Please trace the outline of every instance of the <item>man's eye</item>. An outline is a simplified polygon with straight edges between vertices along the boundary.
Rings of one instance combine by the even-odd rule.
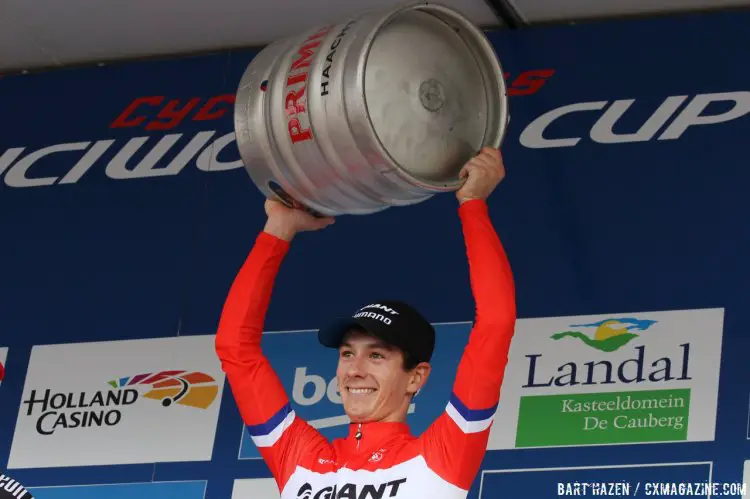
[[[373,358],[382,359],[385,357],[382,354],[378,353],[373,353],[372,356]]]

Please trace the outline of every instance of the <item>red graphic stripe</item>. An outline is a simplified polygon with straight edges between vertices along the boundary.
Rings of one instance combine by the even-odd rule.
[[[133,385],[138,383],[143,379],[151,375],[151,373],[147,374],[140,374],[133,377],[131,379],[128,385]]]
[[[182,370],[177,370],[175,371],[163,371],[154,375],[151,377],[143,381],[141,384],[152,384],[166,378],[180,374],[186,371]]]

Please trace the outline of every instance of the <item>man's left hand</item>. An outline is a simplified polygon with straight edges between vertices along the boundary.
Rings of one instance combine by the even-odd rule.
[[[486,199],[494,191],[497,186],[505,177],[505,170],[501,154],[499,150],[493,148],[485,147],[462,168],[459,175],[461,179],[465,179],[465,184],[455,193],[458,199],[460,204],[473,199]]]

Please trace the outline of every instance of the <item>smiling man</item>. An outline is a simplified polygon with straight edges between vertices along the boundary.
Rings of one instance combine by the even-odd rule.
[[[362,423],[369,421],[394,422],[404,422],[414,394],[424,385],[431,370],[430,361],[435,343],[435,332],[431,324],[409,305],[402,302],[385,300],[360,308],[353,317],[335,320],[318,332],[319,341],[325,346],[339,349],[339,359],[337,369],[337,379],[343,405],[350,420],[358,425],[356,434],[361,435]]]
[[[445,410],[419,438],[410,433],[406,420],[410,401],[429,379],[436,331],[420,313],[405,303],[385,300],[371,302],[347,318],[337,319],[320,329],[317,337],[324,346],[338,349],[337,379],[345,412],[351,420],[348,437],[330,442],[295,413],[281,382],[261,350],[261,341],[264,321],[276,275],[296,233],[322,229],[334,222],[331,218],[318,219],[270,200],[266,202],[267,223],[229,290],[218,328],[215,347],[244,421],[253,440],[277,482],[282,499],[303,498],[356,499],[400,498],[465,499],[483,459],[499,396],[516,318],[513,276],[503,248],[491,222],[486,200],[506,174],[499,151],[485,148],[461,169],[464,184],[456,193],[463,230],[476,309],[474,325],[458,368],[452,394]]]

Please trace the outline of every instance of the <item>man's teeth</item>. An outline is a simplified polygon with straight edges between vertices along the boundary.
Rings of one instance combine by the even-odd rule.
[[[369,388],[349,388],[350,393],[355,394],[368,394],[372,393],[376,390],[375,389]]]

